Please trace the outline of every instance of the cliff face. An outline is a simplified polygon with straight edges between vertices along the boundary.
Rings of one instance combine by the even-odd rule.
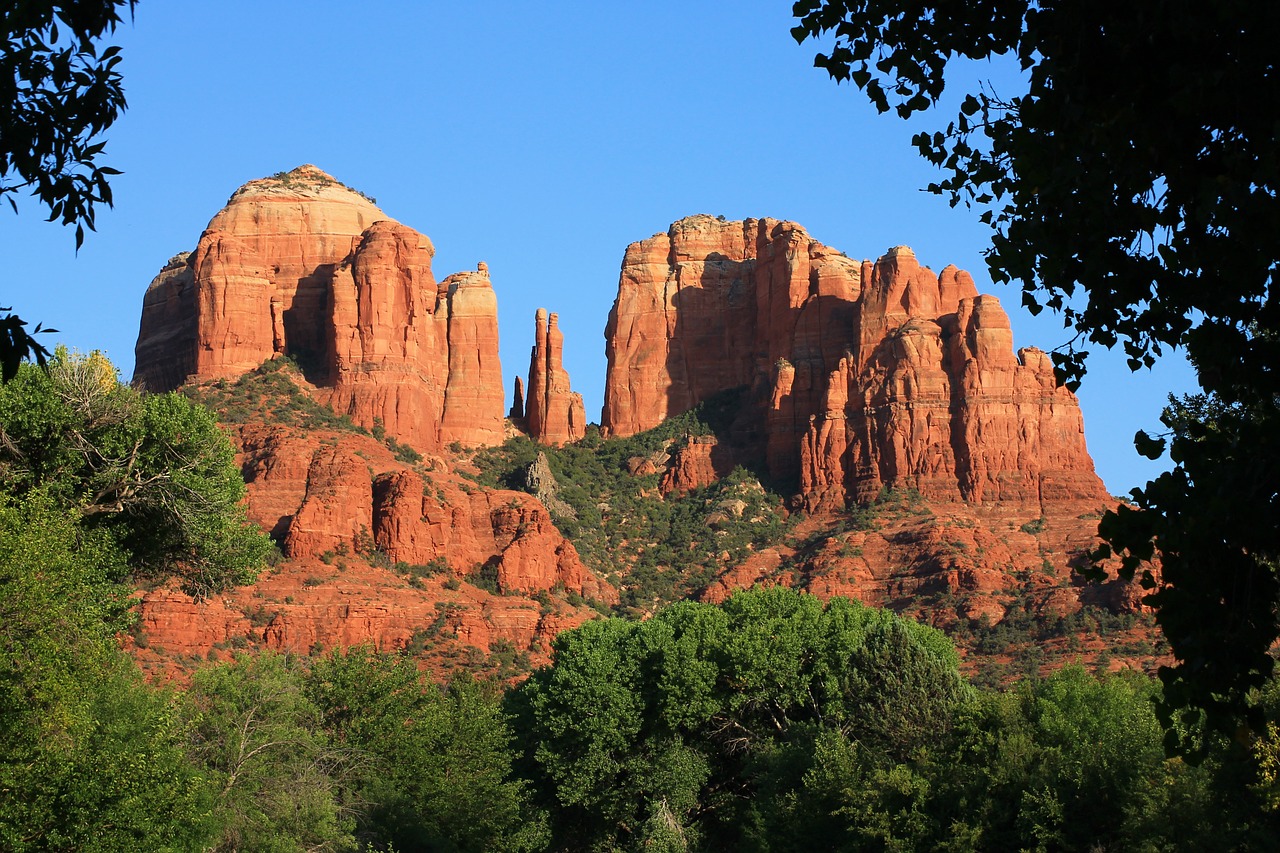
[[[503,391],[498,351],[496,300],[483,263],[477,272],[458,274],[437,283],[430,265],[435,250],[427,237],[387,217],[371,201],[311,165],[244,185],[211,221],[192,254],[171,260],[147,289],[136,353],[135,384],[153,390],[170,390],[186,381],[236,377],[279,354],[295,357],[324,402],[367,428],[380,422],[391,436],[428,451],[456,441],[471,445],[495,444],[503,439]]]
[[[1096,501],[1107,497],[1085,447],[1080,409],[1072,393],[1056,387],[1048,358],[1036,349],[1013,352],[1009,320],[994,297],[979,296],[969,275],[950,266],[937,275],[919,264],[910,249],[898,246],[876,262],[856,262],[814,240],[797,224],[766,219],[728,222],[697,215],[674,223],[668,232],[629,246],[623,261],[618,294],[605,332],[608,367],[602,425],[608,434],[623,436],[643,431],[723,390],[747,386],[747,407],[734,426],[735,435],[754,452],[763,453],[771,476],[797,482],[809,510],[836,509],[875,497],[885,486],[918,489],[931,500],[994,502]]]
[[[249,516],[277,538],[286,557],[295,560],[313,559],[327,552],[353,553],[374,548],[393,562],[421,565],[440,559],[456,577],[468,578],[486,567],[494,573],[498,588],[505,592],[534,593],[560,587],[591,597],[612,595],[583,566],[573,545],[556,530],[544,505],[523,492],[474,488],[456,475],[442,459],[431,460],[427,475],[394,460],[387,449],[371,438],[347,433],[301,433],[282,427],[254,423],[240,427],[236,436],[247,486]]]

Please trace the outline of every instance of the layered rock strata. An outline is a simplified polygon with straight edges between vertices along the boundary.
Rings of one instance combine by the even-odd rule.
[[[380,426],[397,439],[429,451],[456,441],[469,445],[495,444],[503,440],[503,391],[498,350],[496,300],[484,263],[475,272],[458,274],[437,282],[430,266],[435,249],[428,238],[386,216],[372,202],[311,165],[243,185],[211,221],[192,254],[172,259],[147,289],[136,353],[135,384],[153,390],[169,390],[187,381],[235,377],[278,355],[292,356],[302,366],[322,401],[366,427]]]
[[[625,436],[647,429],[727,389],[747,387],[746,406],[734,426],[735,436],[763,457],[772,477],[797,483],[809,510],[836,509],[875,497],[884,487],[915,488],[932,500],[1040,502],[1107,499],[1085,447],[1082,418],[1075,396],[1056,386],[1048,358],[1036,349],[1013,350],[1009,320],[994,297],[979,295],[970,276],[950,265],[939,275],[920,265],[910,249],[897,246],[876,262],[857,262],[816,241],[795,223],[766,219],[728,222],[705,215],[676,221],[667,232],[628,246],[606,332],[608,370],[601,424],[607,434]]]
[[[564,337],[558,326],[558,316],[539,307],[535,315],[535,343],[531,352],[527,397],[524,401],[524,414],[529,434],[535,439],[546,444],[562,444],[582,438],[585,434],[586,420],[582,396],[571,391],[569,376],[562,364]]]

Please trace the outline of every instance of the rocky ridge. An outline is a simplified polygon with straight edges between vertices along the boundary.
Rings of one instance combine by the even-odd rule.
[[[284,558],[253,585],[201,603],[169,586],[143,593],[140,600],[141,634],[149,639],[138,654],[145,659],[150,649],[196,658],[229,654],[244,643],[297,652],[365,643],[384,649],[408,648],[427,631],[438,652],[456,655],[469,646],[484,655],[503,643],[543,661],[557,632],[585,620],[592,611],[565,600],[617,601],[616,591],[583,565],[573,544],[558,532],[545,506],[529,493],[479,488],[440,455],[410,461],[359,428],[303,428],[285,416],[267,413],[293,387],[292,405],[305,406],[305,380],[293,367],[277,362],[241,380],[242,395],[261,407],[229,427],[246,483],[248,516],[274,537]],[[206,395],[218,382],[184,389],[197,399],[212,403]]]
[[[930,501],[1013,502],[1033,506],[1056,501],[1096,503],[1107,498],[1085,446],[1082,415],[1072,393],[1056,385],[1048,356],[1031,347],[1014,354],[1009,320],[994,297],[979,295],[969,274],[950,266],[937,275],[921,266],[909,248],[897,246],[876,262],[854,260],[814,240],[796,223],[767,219],[732,222],[698,215],[674,222],[668,231],[628,246],[622,265],[618,294],[605,331],[608,370],[601,424],[607,434],[627,437],[731,388],[748,388],[747,403],[733,430],[746,455],[761,454],[776,481],[794,483],[808,512],[833,511],[874,499],[885,487],[918,489]]]

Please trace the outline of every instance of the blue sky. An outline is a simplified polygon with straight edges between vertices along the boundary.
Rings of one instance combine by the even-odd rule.
[[[945,124],[952,110],[911,125],[876,113],[860,93],[811,67],[815,46],[794,44],[789,1],[601,3],[273,2],[141,0],[134,20],[118,31],[129,109],[110,131],[105,162],[125,172],[113,181],[116,208],[103,210],[77,257],[72,231],[49,223],[33,198],[19,198],[19,215],[0,209],[0,251],[5,259],[0,304],[60,330],[56,339],[80,350],[104,349],[128,379],[144,289],[167,258],[194,245],[209,220],[243,182],[310,162],[375,198],[385,213],[429,235],[435,244],[437,278],[487,261],[499,301],[502,362],[507,380],[527,370],[536,307],[558,312],[566,340],[566,366],[592,420],[599,419],[604,375],[603,331],[625,247],[692,213],[792,219],[821,241],[862,259],[906,243],[935,271],[952,262],[974,274],[980,290],[997,295],[1012,316],[1016,345],[1050,349],[1068,340],[1059,319],[1023,312],[1016,289],[991,285],[982,256],[990,232],[971,214],[919,190],[937,177],[909,143],[915,129]],[[1131,448],[1135,429],[1159,430],[1157,418],[1167,392],[1191,390],[1192,372],[1178,357],[1132,375],[1120,355],[1094,351],[1081,397],[1089,446],[1109,490],[1122,494],[1160,469]],[[1000,67],[979,66],[969,72],[1015,87]]]

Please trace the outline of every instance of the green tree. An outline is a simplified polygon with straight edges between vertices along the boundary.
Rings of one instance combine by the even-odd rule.
[[[1249,2],[1068,3],[1057,0],[938,0],[902,3],[885,0],[798,0],[796,39],[835,37],[814,62],[838,80],[852,80],[882,112],[892,108],[904,118],[938,105],[953,64],[1009,55],[1023,70],[1027,87],[1021,94],[999,94],[989,85],[964,94],[954,122],[914,140],[921,154],[945,173],[929,190],[980,210],[994,232],[988,260],[995,281],[1019,281],[1027,308],[1059,311],[1077,337],[1054,357],[1060,380],[1075,388],[1085,373],[1085,345],[1122,346],[1133,369],[1148,366],[1168,347],[1184,347],[1198,372],[1208,410],[1193,403],[1175,407],[1171,425],[1173,474],[1134,492],[1139,511],[1109,515],[1101,530],[1130,573],[1158,553],[1164,580],[1153,602],[1179,664],[1163,672],[1165,724],[1177,708],[1203,707],[1210,723],[1229,730],[1242,715],[1259,724],[1246,698],[1273,670],[1267,650],[1278,636],[1276,567],[1280,543],[1280,349],[1276,233],[1280,228],[1280,129],[1268,104],[1280,102],[1274,47],[1280,35],[1280,13]],[[1166,442],[1138,435],[1138,450],[1158,457]],[[1230,526],[1220,526],[1226,504],[1235,508]]]
[[[970,695],[958,672],[955,649],[934,630],[840,598],[827,603],[785,588],[740,592],[720,606],[686,603],[673,605],[641,623],[612,619],[589,623],[556,638],[554,664],[536,673],[509,698],[526,754],[522,767],[536,782],[552,815],[555,839],[561,847],[737,849],[771,835],[754,804],[761,790],[785,797],[811,762],[814,740],[826,731],[906,757],[946,730],[954,707]]]
[[[424,680],[413,660],[360,647],[332,653],[314,663],[305,683],[307,694],[320,710],[332,743],[362,756],[351,777],[349,799],[361,805],[360,835],[405,853],[421,850],[470,851],[543,849],[545,842],[545,819],[530,809],[524,782],[510,779],[513,755],[509,745],[511,734],[495,697],[470,680],[457,680],[444,690]]]
[[[132,12],[137,0],[70,0],[50,3],[22,2],[10,4],[0,17],[3,28],[3,44],[0,48],[0,193],[17,212],[14,194],[29,189],[49,211],[49,219],[75,226],[76,248],[83,243],[85,226],[93,230],[96,203],[113,203],[107,178],[119,172],[97,162],[106,144],[98,140],[126,106],[116,46],[99,49],[98,40],[114,31],[126,6]],[[9,382],[23,357],[33,356],[43,364],[49,353],[26,329],[24,320],[6,313],[0,320],[0,378]]]
[[[201,848],[209,836],[208,811],[212,791],[186,760],[181,726],[167,697],[143,685],[136,667],[119,649],[113,635],[128,624],[127,590],[114,583],[124,557],[105,534],[80,529],[77,515],[38,493],[19,501],[0,496],[0,848],[15,851],[70,849],[91,851],[186,850]]]
[[[230,443],[208,412],[178,394],[143,395],[118,382],[113,366],[99,354],[80,356],[60,350],[45,369],[24,365],[14,380],[0,387],[0,486],[18,496],[38,489],[77,509],[86,529],[108,531],[128,551],[130,571],[147,576],[178,575],[188,591],[201,596],[230,585],[251,582],[270,549],[270,541],[247,521],[241,502],[245,491]]]
[[[1009,693],[987,693],[953,708],[953,723],[905,762],[865,743],[832,730],[820,732],[800,782],[759,803],[762,825],[760,849],[889,851],[1072,850],[1122,849],[1127,850],[1248,849],[1267,832],[1260,813],[1214,797],[1214,770],[1166,758],[1161,743],[1163,732],[1150,702],[1157,685],[1141,677],[1091,676],[1079,667],[1068,667],[1043,680],[1022,683]]]
[[[1227,811],[1211,801],[1211,774],[1207,768],[1192,767],[1177,758],[1167,759],[1161,746],[1163,731],[1151,705],[1159,685],[1139,676],[1092,676],[1076,665],[1005,694],[990,694],[960,712],[952,737],[930,769],[934,790],[933,812],[942,826],[956,826],[959,835],[976,838],[976,849],[1132,849],[1137,850],[1232,849],[1233,822]]]
[[[183,700],[190,730],[190,754],[216,785],[217,794],[212,816],[219,832],[216,850],[294,851],[354,848],[354,818],[341,804],[341,790],[350,767],[360,757],[330,746],[319,709],[304,694],[301,661],[290,656],[266,652],[198,670]]]

